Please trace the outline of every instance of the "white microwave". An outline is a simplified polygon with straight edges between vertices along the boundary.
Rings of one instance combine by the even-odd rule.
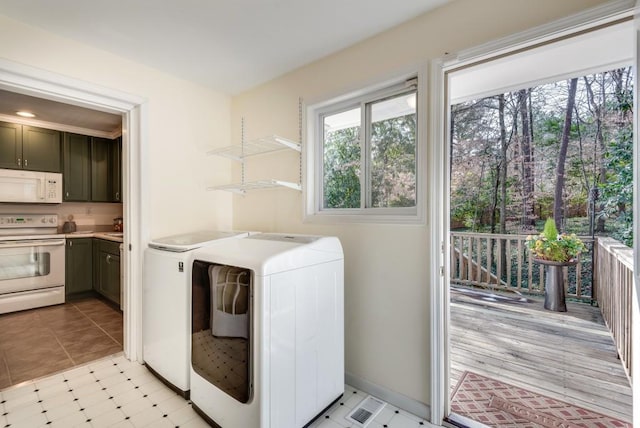
[[[0,202],[19,203],[62,203],[62,174],[58,173],[4,169],[0,169]]]

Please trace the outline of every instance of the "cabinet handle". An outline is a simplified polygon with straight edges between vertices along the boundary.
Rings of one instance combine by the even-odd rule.
[[[21,166],[21,158],[18,158],[17,161],[17,165],[20,166]]]
[[[107,255],[106,260],[106,261],[109,265],[111,262],[111,255]]]
[[[69,193],[67,190],[66,195],[66,197],[69,197]]]
[[[69,242],[69,246],[72,247],[73,242],[71,241],[67,241]]]
[[[26,159],[24,159],[24,165],[25,167],[28,166],[28,160]]]
[[[116,200],[120,200],[120,193],[118,192],[116,192],[115,198]]]

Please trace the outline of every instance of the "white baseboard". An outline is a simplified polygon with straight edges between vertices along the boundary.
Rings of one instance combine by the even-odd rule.
[[[430,420],[430,407],[424,403],[418,401],[396,392],[348,373],[345,373],[345,383],[360,390],[385,401],[399,408],[422,418],[426,420]]]

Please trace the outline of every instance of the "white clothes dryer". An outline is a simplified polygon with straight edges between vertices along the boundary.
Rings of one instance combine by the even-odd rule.
[[[216,242],[194,252],[192,268],[192,305],[191,400],[195,410],[213,426],[228,428],[299,428],[308,424],[344,394],[344,259],[340,241],[334,237],[275,234],[252,235],[244,239]]]
[[[143,358],[148,369],[166,384],[187,399],[189,394],[190,339],[191,307],[190,297],[192,256],[195,249],[223,240],[241,238],[248,236],[248,232],[200,231],[192,233],[172,236],[152,240],[144,254],[143,278],[142,323]]]

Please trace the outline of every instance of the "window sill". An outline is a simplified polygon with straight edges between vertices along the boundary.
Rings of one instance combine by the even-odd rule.
[[[425,225],[426,221],[425,216],[417,213],[411,214],[382,214],[366,213],[368,214],[356,213],[349,214],[343,213],[339,213],[317,212],[319,213],[306,214],[304,218],[304,223],[317,224],[356,224],[354,223],[368,224]]]

